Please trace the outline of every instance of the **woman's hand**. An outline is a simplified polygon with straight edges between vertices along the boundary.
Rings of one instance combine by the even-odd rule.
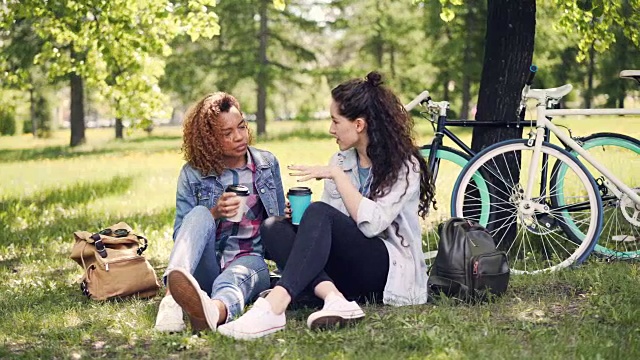
[[[332,179],[338,174],[343,172],[340,167],[336,166],[316,166],[294,165],[289,165],[286,169],[293,171],[288,174],[294,176],[301,177],[296,181],[303,182],[312,179],[320,180],[323,179]]]
[[[235,216],[239,210],[241,202],[240,198],[236,194],[232,192],[226,192],[221,195],[214,207],[209,210],[214,218],[214,219],[227,218]]]

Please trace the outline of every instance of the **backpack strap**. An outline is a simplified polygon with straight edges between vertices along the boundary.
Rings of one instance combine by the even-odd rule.
[[[442,293],[450,297],[454,297],[466,301],[474,299],[481,299],[483,298],[482,294],[459,282],[450,279],[435,275],[430,275],[428,278],[428,289],[435,295]]]
[[[143,252],[147,249],[148,245],[148,241],[144,236],[136,235],[136,236],[139,241],[142,240],[142,246],[139,245],[137,252],[138,255],[142,255]]]
[[[428,278],[429,290],[436,290],[433,292],[442,292],[450,296],[456,296],[462,292],[467,294],[469,290],[468,286],[456,281],[443,277],[434,275],[430,275]]]

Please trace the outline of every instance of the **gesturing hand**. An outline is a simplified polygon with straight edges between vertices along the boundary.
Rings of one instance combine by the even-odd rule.
[[[293,171],[288,174],[294,176],[301,177],[296,181],[301,182],[313,179],[319,180],[324,179],[330,179],[334,178],[336,171],[340,172],[342,170],[337,166],[316,166],[294,165],[289,165],[286,169]]]
[[[234,193],[232,192],[226,192],[221,195],[214,207],[209,210],[214,218],[214,219],[227,218],[232,217],[238,213],[241,202],[240,198]]]

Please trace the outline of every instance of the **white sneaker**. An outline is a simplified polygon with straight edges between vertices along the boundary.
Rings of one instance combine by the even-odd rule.
[[[177,304],[172,296],[168,295],[163,298],[160,303],[154,328],[156,331],[167,332],[181,332],[185,330],[186,326],[183,319],[183,312],[181,307]]]
[[[252,307],[243,315],[235,320],[220,326],[217,330],[220,334],[242,340],[252,340],[278,331],[284,329],[286,322],[285,312],[279,315],[274,314],[268,301],[263,298],[258,298]]]
[[[325,303],[322,310],[313,313],[308,317],[307,324],[310,329],[323,329],[327,328],[340,327],[344,325],[362,320],[365,315],[363,311],[355,301],[350,302],[343,298],[332,294],[325,299]]]
[[[174,269],[167,274],[167,287],[178,305],[186,312],[189,317],[191,323],[192,331],[197,332],[208,329],[216,330],[219,317],[219,312],[216,306],[209,297],[206,292],[201,289],[196,279],[189,273],[182,269]]]

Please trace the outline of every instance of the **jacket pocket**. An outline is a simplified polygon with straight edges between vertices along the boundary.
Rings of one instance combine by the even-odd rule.
[[[337,188],[337,186],[333,180],[326,180],[325,185],[325,191],[329,194],[331,198],[337,199],[341,197],[341,196]]]
[[[212,201],[212,194],[213,192],[211,187],[205,186],[200,183],[193,185],[193,195],[196,200],[196,205],[201,205],[209,208],[213,206]]]

